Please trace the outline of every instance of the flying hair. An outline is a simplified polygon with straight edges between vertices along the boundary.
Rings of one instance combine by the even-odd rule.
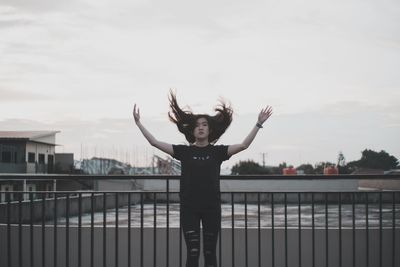
[[[176,124],[178,129],[185,137],[188,142],[192,144],[196,141],[193,132],[195,128],[197,120],[200,118],[205,118],[208,122],[210,131],[208,141],[213,144],[217,142],[220,137],[224,134],[226,130],[230,125],[232,121],[233,110],[225,101],[221,99],[218,104],[214,109],[216,113],[213,117],[207,114],[195,114],[189,109],[182,109],[178,104],[176,97],[176,93],[170,90],[169,98],[170,108],[171,109],[168,113],[170,121]]]

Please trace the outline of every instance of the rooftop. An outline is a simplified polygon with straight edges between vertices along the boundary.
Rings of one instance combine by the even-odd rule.
[[[35,142],[46,143],[55,144],[48,139],[44,139],[47,137],[51,137],[60,132],[61,131],[0,131],[0,140],[13,140],[18,139],[27,140]]]

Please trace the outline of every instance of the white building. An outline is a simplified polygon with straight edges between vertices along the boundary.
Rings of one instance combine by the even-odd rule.
[[[0,173],[4,174],[13,173],[17,173],[21,174],[54,173],[55,157],[56,135],[60,131],[0,131]],[[41,190],[48,191],[53,190],[53,182],[31,182],[24,180],[24,184],[13,182],[0,181],[0,191],[18,191],[22,190],[27,191],[34,191]],[[4,194],[2,194],[0,201],[4,201]],[[10,199],[14,199],[12,195]]]
[[[55,146],[56,146],[55,140],[57,131],[0,131],[0,173],[52,173],[54,169]]]

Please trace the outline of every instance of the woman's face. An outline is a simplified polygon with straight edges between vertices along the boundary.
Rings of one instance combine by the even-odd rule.
[[[209,131],[209,126],[208,122],[206,118],[202,117],[202,118],[197,119],[195,128],[194,129],[194,133],[193,133],[196,140],[202,140],[207,139],[208,141]]]

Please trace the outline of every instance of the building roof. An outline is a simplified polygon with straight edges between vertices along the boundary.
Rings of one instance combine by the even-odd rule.
[[[55,134],[61,132],[59,131],[0,131],[0,140],[13,140],[18,139],[36,142],[45,143],[55,144],[51,142],[47,142],[42,140],[36,140],[38,139],[50,136],[54,136]]]

